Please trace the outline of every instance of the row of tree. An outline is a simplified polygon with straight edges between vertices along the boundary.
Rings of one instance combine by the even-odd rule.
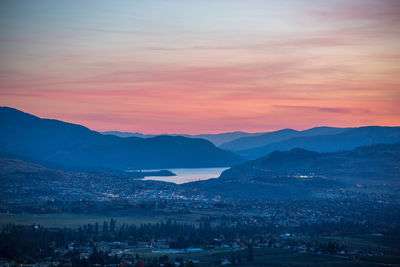
[[[177,222],[169,220],[161,223],[136,225],[118,224],[112,219],[101,224],[89,224],[76,228],[45,228],[38,226],[26,226],[11,224],[3,225],[0,234],[0,257],[9,259],[24,258],[40,258],[52,256],[55,248],[66,248],[70,243],[85,245],[101,241],[123,241],[133,245],[140,241],[150,242],[156,240],[165,239],[170,248],[184,248],[211,245],[217,245],[223,242],[232,242],[236,240],[242,240],[257,239],[261,242],[274,239],[270,236],[289,230],[272,224],[259,226],[242,223],[212,225],[210,220],[204,219],[197,225]],[[368,224],[345,222],[340,224],[330,223],[325,223],[309,225],[305,224],[291,229],[292,233],[307,233],[311,235],[323,235],[327,233],[337,233],[341,235],[346,232],[354,234],[374,231]],[[390,229],[399,236],[399,229]],[[328,246],[325,250],[330,251],[332,247]]]

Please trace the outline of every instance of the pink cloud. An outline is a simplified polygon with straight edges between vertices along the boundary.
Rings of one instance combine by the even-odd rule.
[[[321,20],[331,20],[335,21],[352,20],[361,20],[372,21],[382,23],[387,23],[400,22],[400,2],[396,0],[366,0],[363,1],[337,6],[333,9],[328,11],[326,10],[315,10],[311,12],[312,16]]]
[[[13,53],[0,51],[3,59],[0,66],[0,104],[19,108],[38,115],[80,123],[94,129],[136,131],[151,133],[180,132],[208,132],[242,130],[255,131],[291,127],[300,129],[324,124],[340,126],[373,124],[392,125],[400,124],[400,75],[398,67],[400,56],[397,44],[399,40],[400,1],[373,1],[366,0],[339,5],[335,3],[304,8],[306,14],[300,13],[294,18],[277,18],[284,26],[265,21],[260,17],[242,20],[250,25],[253,19],[259,28],[233,29],[229,25],[222,28],[200,30],[193,34],[182,34],[183,30],[191,31],[190,25],[184,25],[188,30],[176,25],[176,32],[157,35],[157,28],[132,30],[126,27],[111,29],[84,25],[55,33],[47,31],[26,34],[2,36],[0,41]]]

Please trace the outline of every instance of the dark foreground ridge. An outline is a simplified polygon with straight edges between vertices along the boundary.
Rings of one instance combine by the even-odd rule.
[[[224,171],[221,175],[221,179],[230,180],[234,179],[241,180],[266,180],[278,177],[298,177],[304,179],[316,177],[321,177],[338,180],[353,184],[360,183],[364,184],[369,183],[399,183],[400,173],[400,143],[394,144],[385,144],[359,147],[352,150],[327,153],[320,153],[297,148],[289,151],[277,151],[273,152],[268,155],[252,161],[247,162]]]
[[[232,153],[218,148],[208,141],[202,139],[188,138],[180,136],[159,136],[145,139],[136,137],[122,138],[111,135],[104,135],[77,124],[68,123],[56,120],[44,119],[7,107],[0,107],[0,152],[6,153],[37,160],[70,166],[97,169],[115,169],[119,170],[134,169],[153,169],[187,167],[218,167],[231,166],[242,161],[240,157]]]
[[[239,199],[298,199],[315,198],[328,191],[357,185],[400,184],[400,143],[390,145],[377,145],[360,147],[353,150],[330,153],[321,153],[298,149],[283,152],[275,151],[264,157],[235,166],[223,172],[219,178],[187,184],[183,186],[197,188],[211,194],[221,194],[227,197]]]

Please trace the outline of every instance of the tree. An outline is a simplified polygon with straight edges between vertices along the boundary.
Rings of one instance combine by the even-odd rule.
[[[116,223],[116,221],[112,218],[111,217],[110,224],[110,231],[113,232],[115,231]]]
[[[248,246],[248,256],[247,258],[249,262],[252,262],[254,259],[253,245],[251,242]]]
[[[103,233],[104,233],[108,232],[108,224],[109,223],[105,222],[103,224]]]
[[[232,264],[236,264],[236,257],[234,251],[232,254],[231,260]]]

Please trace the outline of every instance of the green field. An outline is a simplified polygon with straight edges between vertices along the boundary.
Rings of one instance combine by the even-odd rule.
[[[247,250],[235,252],[235,257],[238,258],[241,254],[242,266],[382,266],[382,264],[394,264],[391,266],[400,266],[400,264],[396,265],[400,260],[398,244],[392,236],[361,235],[359,236],[349,236],[339,237],[335,236],[317,237],[297,237],[301,240],[318,241],[325,241],[334,240],[340,243],[344,243],[350,248],[365,249],[385,252],[384,256],[374,256],[361,258],[357,261],[326,255],[318,255],[314,254],[293,252],[289,249],[267,248],[254,248],[254,262],[247,262]],[[165,214],[146,212],[132,212],[129,214],[100,215],[96,214],[73,214],[69,213],[57,214],[0,214],[0,225],[8,223],[22,224],[26,225],[37,224],[47,227],[76,227],[91,223],[109,221],[112,218],[116,220],[118,224],[130,224],[157,223],[171,219],[181,222],[194,223],[198,222],[199,218],[206,214],[198,212],[187,214]],[[192,259],[199,260],[203,266],[217,266],[216,262],[226,259],[231,260],[232,256],[231,248],[222,248],[202,251],[195,253],[169,254],[170,259],[183,258],[187,260]],[[154,253],[149,249],[144,249],[139,251],[140,256],[149,259],[164,255],[159,253]]]
[[[364,261],[355,261],[327,255],[319,255],[304,253],[294,253],[287,249],[269,248],[259,248],[254,250],[254,260],[248,263],[247,258],[248,252],[245,250],[235,252],[236,260],[241,254],[242,264],[235,266],[349,266],[347,267],[356,266],[382,266],[376,263]],[[170,259],[181,258],[188,260],[192,259],[199,260],[202,266],[221,266],[216,262],[226,259],[231,260],[232,256],[232,252],[230,248],[224,249],[215,249],[194,253],[168,254]],[[144,250],[139,252],[140,256],[149,259],[156,257],[163,256],[163,254],[156,253],[152,253],[151,250]]]
[[[10,223],[21,224],[26,225],[37,224],[48,227],[77,227],[86,224],[92,224],[96,222],[101,223],[108,221],[112,218],[116,220],[118,224],[137,224],[135,225],[146,223],[157,223],[171,219],[181,222],[195,223],[199,216],[195,214],[173,215],[151,214],[114,215],[81,214],[61,213],[63,214],[6,214],[2,213],[0,216],[0,225]]]

